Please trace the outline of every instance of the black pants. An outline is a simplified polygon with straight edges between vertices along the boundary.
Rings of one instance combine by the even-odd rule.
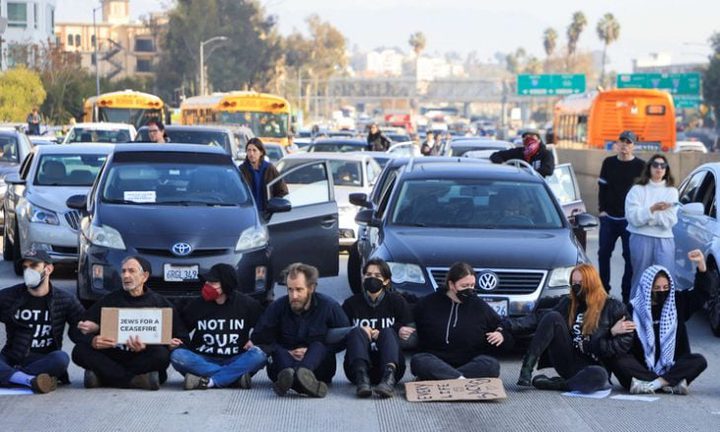
[[[574,347],[571,335],[565,318],[558,312],[553,311],[548,313],[541,319],[527,353],[539,357],[546,353],[553,367],[561,377],[567,380],[569,389],[590,393],[604,388],[608,382],[608,376],[605,369],[580,352]]]
[[[78,366],[92,371],[96,374],[104,386],[117,387],[129,387],[130,380],[137,375],[156,371],[160,373],[161,379],[167,376],[166,371],[170,363],[170,352],[166,346],[154,345],[148,345],[146,349],[140,352],[127,351],[116,348],[97,350],[84,343],[75,344],[72,354],[72,359]]]
[[[395,364],[395,381],[400,381],[405,373],[406,365],[400,346],[399,338],[394,328],[390,327],[380,330],[379,335],[375,344],[376,350],[372,349],[371,342],[362,328],[356,327],[346,336],[346,351],[344,363],[344,369],[347,379],[355,384],[354,372],[358,362],[363,362],[368,369],[371,383],[374,385],[379,384],[387,364]]]
[[[633,270],[630,258],[629,235],[626,220],[616,220],[606,216],[600,218],[598,258],[600,277],[607,292],[611,291],[610,280],[610,261],[617,239],[621,237],[622,253],[625,265],[621,286],[623,303],[627,304],[629,300]]]
[[[479,355],[475,357],[467,363],[456,368],[430,353],[418,353],[411,358],[411,372],[420,380],[445,380],[456,379],[462,376],[466,378],[485,378],[490,377],[495,378],[499,377],[500,371],[500,365],[496,358],[485,355]]]
[[[656,373],[650,370],[633,355],[628,354],[623,356],[615,358],[609,363],[611,371],[615,374],[622,386],[629,390],[632,378],[634,378],[645,381],[652,381],[659,377]],[[699,354],[687,354],[676,359],[674,364],[669,371],[660,377],[667,381],[670,386],[674,386],[685,378],[689,384],[700,375],[707,367],[707,363],[704,357]]]
[[[282,369],[291,368],[296,369],[300,367],[306,368],[313,371],[317,379],[325,382],[329,384],[336,373],[336,358],[334,352],[321,342],[313,342],[307,348],[304,358],[299,361],[292,357],[287,349],[280,347],[271,354],[267,369],[268,376],[273,382],[277,380],[277,376]]]

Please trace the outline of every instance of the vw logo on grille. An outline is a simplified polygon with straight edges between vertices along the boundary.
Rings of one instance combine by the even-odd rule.
[[[499,282],[498,277],[494,272],[490,271],[483,271],[478,274],[478,285],[480,289],[488,291],[492,290],[496,288]]]
[[[176,255],[179,256],[186,256],[190,254],[192,250],[192,248],[189,244],[185,243],[175,243],[171,248],[171,252]]]

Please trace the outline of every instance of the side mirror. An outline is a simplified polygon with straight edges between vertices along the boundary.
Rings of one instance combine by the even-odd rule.
[[[268,202],[266,207],[266,211],[272,214],[277,213],[289,212],[291,210],[292,206],[289,200],[282,198],[271,198]]]
[[[687,204],[681,205],[680,210],[683,214],[701,216],[704,214],[704,204],[696,202],[692,202]]]
[[[359,211],[356,215],[355,222],[362,226],[380,227],[381,221],[374,217],[374,210],[370,209],[365,209]]]
[[[351,204],[362,207],[370,209],[374,206],[368,201],[366,193],[351,193],[349,196],[349,200]]]
[[[592,229],[597,227],[599,223],[598,219],[594,216],[588,213],[581,213],[574,216],[575,220],[575,225],[579,228],[586,230]]]
[[[4,180],[6,184],[13,185],[23,185],[26,183],[25,180],[21,179],[18,172],[14,172],[5,176]]]
[[[66,206],[69,208],[79,210],[86,210],[87,199],[87,195],[73,195],[66,200]]]

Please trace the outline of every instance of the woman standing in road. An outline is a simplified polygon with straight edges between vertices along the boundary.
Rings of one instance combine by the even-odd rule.
[[[388,150],[391,144],[389,139],[383,135],[379,128],[377,124],[373,123],[370,127],[367,139],[368,151],[379,151],[383,152]]]
[[[240,169],[244,179],[250,188],[259,211],[262,212],[266,209],[268,199],[278,197],[282,197],[288,194],[288,190],[286,184],[282,180],[274,184],[270,191],[271,197],[267,196],[267,185],[280,175],[272,163],[266,160],[266,152],[263,142],[258,138],[251,138],[247,143],[245,148],[246,152],[246,160],[241,164]]]
[[[673,273],[674,267],[675,244],[672,229],[677,222],[678,191],[674,185],[674,180],[666,156],[657,153],[649,159],[639,181],[630,189],[625,202],[625,213],[628,224],[630,255],[633,271],[630,299],[636,296],[637,285],[642,271],[652,265],[661,265]]]

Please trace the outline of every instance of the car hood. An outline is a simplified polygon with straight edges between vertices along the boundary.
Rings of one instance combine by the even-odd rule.
[[[71,187],[65,186],[37,186],[26,190],[26,199],[33,204],[46,209],[61,212],[71,211],[66,205],[67,198],[76,195],[87,195],[90,189],[90,186],[75,186]]]
[[[573,266],[578,262],[579,256],[577,245],[572,239],[573,233],[567,229],[539,230],[526,231],[518,230],[442,229],[403,227],[385,230],[386,236],[382,243],[389,254],[388,258],[395,262],[418,263],[426,267],[448,267],[458,261],[468,262],[475,267],[500,268],[519,268],[548,269],[564,266]]]
[[[178,242],[187,242],[194,248],[226,248],[235,246],[243,230],[257,224],[258,214],[254,206],[230,207],[182,206],[126,205],[102,204],[97,213],[96,225],[106,225],[114,228],[120,232],[127,247],[139,248],[168,248]]]

